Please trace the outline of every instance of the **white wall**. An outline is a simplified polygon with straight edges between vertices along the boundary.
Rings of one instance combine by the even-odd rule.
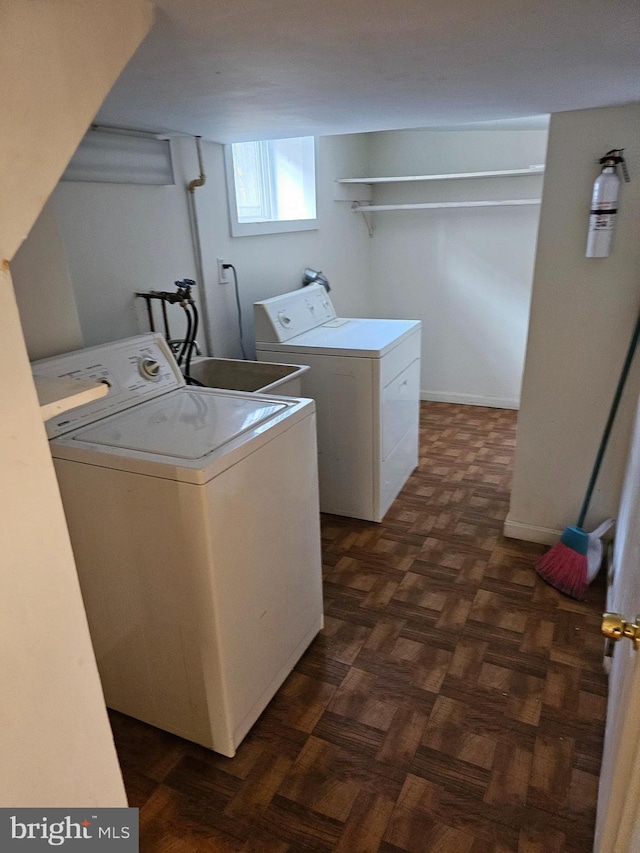
[[[640,105],[622,107],[569,112],[552,115],[535,270],[530,323],[510,509],[505,528],[506,535],[552,544],[566,524],[575,524],[640,305],[640,242],[637,235],[640,218]],[[611,257],[602,259],[584,258],[592,186],[599,169],[596,160],[611,148],[624,148],[633,181],[621,188],[618,221]],[[640,366],[636,355],[585,526],[592,529],[603,518],[616,515],[633,408],[640,389]]]
[[[232,238],[229,232],[222,146],[210,143],[204,146],[205,170],[208,184],[196,192],[196,201],[203,228],[203,255],[208,287],[211,328],[217,355],[238,356],[235,300],[232,287],[218,285],[215,270],[216,257],[222,257],[235,265],[239,276],[244,330],[248,356],[253,355],[253,302],[301,287],[304,267],[320,269],[327,275],[332,288],[331,295],[339,314],[356,316],[364,310],[370,273],[370,260],[368,238],[362,222],[345,205],[334,202],[334,182],[337,177],[366,168],[366,136],[352,135],[319,138],[317,146],[317,192],[318,230],[294,233]]]
[[[148,3],[117,0],[107,5],[97,1],[60,0],[54,4],[9,2],[0,7],[3,41],[0,63],[3,84],[0,103],[7,132],[0,135],[0,250],[0,356],[0,478],[4,492],[0,528],[0,628],[2,703],[0,707],[2,758],[0,765],[0,806],[124,806],[126,799],[103,699],[49,448],[41,418],[8,267],[23,237],[31,227],[90,120],[122,68],[151,25],[152,13]]]
[[[53,199],[49,198],[25,241],[16,254],[11,265],[16,297],[20,314],[25,342],[31,360],[47,357],[61,351],[68,351],[83,347],[83,338],[64,245],[60,233]]]
[[[148,331],[145,301],[134,296],[136,291],[161,290],[175,291],[174,280],[197,279],[189,222],[185,185],[188,181],[182,170],[182,162],[179,156],[174,158],[177,184],[169,186],[161,186],[61,181],[52,195],[68,263],[80,322],[86,347]],[[169,308],[170,331],[174,337],[181,337],[184,329],[183,311],[178,306]],[[161,313],[156,303],[155,310],[157,328],[161,328]]]
[[[54,228],[48,228],[49,253],[41,249],[41,241],[26,242],[15,283],[33,346],[32,357],[36,357],[35,342],[39,336],[58,337],[58,352],[68,349],[67,319],[61,314],[40,310],[38,302],[22,296],[24,292],[47,287],[68,300],[68,276],[63,264],[66,257],[85,346],[148,331],[148,323],[143,301],[134,297],[135,290],[173,290],[174,279],[198,278],[190,226],[186,186],[199,173],[194,139],[182,138],[173,142],[177,186],[162,187],[116,184],[61,182],[54,192],[53,201],[62,245],[58,245]],[[201,305],[206,302],[214,354],[225,357],[240,356],[234,286],[217,284],[217,256],[235,265],[238,274],[247,356],[254,355],[252,302],[301,286],[302,272],[308,266],[321,269],[329,276],[338,310],[346,314],[363,312],[369,277],[369,242],[362,222],[345,206],[332,201],[335,177],[365,168],[366,145],[363,136],[322,137],[317,146],[317,175],[318,230],[238,238],[230,237],[222,145],[203,141],[202,148],[206,183],[194,193],[201,237],[206,300],[203,296],[201,281],[194,291]],[[171,334],[179,338],[183,325],[183,313],[178,307],[168,307]],[[155,309],[157,328],[162,328],[160,310]],[[198,337],[202,348],[205,342],[202,327]]]
[[[497,208],[394,211],[373,214],[374,235],[371,240],[372,278],[370,289],[370,313],[380,316],[421,318],[423,325],[422,370],[422,399],[518,408],[539,210],[538,206]],[[392,176],[523,168],[545,162],[546,131],[395,131],[370,135],[371,174]],[[528,175],[523,178],[501,178],[377,185],[374,189],[374,204],[540,197],[542,178]]]

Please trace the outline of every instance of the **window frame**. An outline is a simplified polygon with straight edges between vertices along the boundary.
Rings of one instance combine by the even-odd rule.
[[[232,144],[224,144],[224,159],[228,205],[230,230],[231,237],[253,236],[314,230],[318,230],[318,204],[317,181],[317,138],[313,137],[314,163],[314,173],[313,177],[315,186],[316,217],[309,219],[276,220],[270,219],[253,222],[239,222],[235,188],[235,179],[233,161]],[[274,180],[272,175],[269,180]]]

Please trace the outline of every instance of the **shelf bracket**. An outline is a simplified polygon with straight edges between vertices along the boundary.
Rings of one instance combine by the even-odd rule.
[[[361,214],[366,225],[368,231],[369,237],[372,237],[374,232],[372,214],[366,211],[366,206],[359,202],[354,202],[351,208],[353,212]]]

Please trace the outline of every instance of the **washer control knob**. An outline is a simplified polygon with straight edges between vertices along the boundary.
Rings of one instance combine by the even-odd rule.
[[[160,373],[160,364],[154,359],[150,357],[143,357],[139,363],[139,372],[145,379],[154,380],[158,378]]]
[[[283,311],[278,312],[278,318],[280,322],[284,327],[288,327],[291,322],[291,318]]]

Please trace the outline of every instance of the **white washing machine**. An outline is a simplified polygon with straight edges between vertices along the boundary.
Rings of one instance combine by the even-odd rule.
[[[323,625],[314,401],[188,387],[161,336],[145,335],[33,363],[33,374],[103,381],[111,385],[108,396],[48,421],[47,428],[107,706],[230,756]]]
[[[318,438],[320,500],[320,511],[380,522],[418,462],[421,322],[417,320],[338,318],[329,296],[321,284],[310,286],[254,304],[257,360],[303,364],[311,368],[302,378],[302,393],[316,401]]]

